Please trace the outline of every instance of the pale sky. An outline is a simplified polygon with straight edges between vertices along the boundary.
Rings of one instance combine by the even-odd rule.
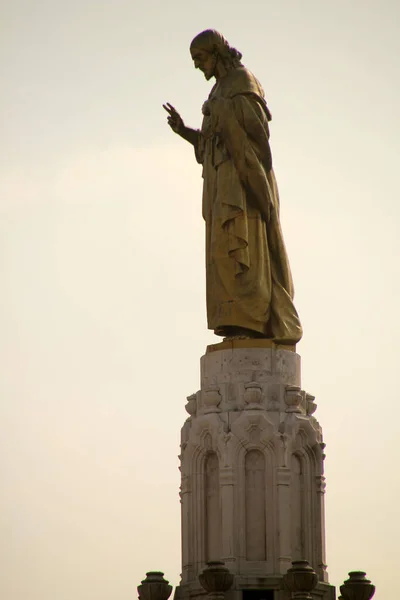
[[[202,105],[211,87],[193,67],[188,50],[192,37],[209,26],[220,30],[243,54],[243,62],[262,82],[272,114],[271,142],[282,207],[282,222],[296,288],[296,304],[306,333],[297,350],[302,357],[303,388],[315,396],[327,446],[327,555],[331,584],[340,585],[349,570],[365,570],[377,586],[377,600],[394,598],[398,566],[400,489],[396,381],[399,371],[399,203],[400,5],[398,0],[302,0],[192,1],[82,0],[2,0],[1,9],[0,259],[1,263],[0,334],[0,598],[10,600],[131,600],[146,571],[161,569],[175,586],[180,572],[179,438],[186,397],[199,388],[199,360],[208,343],[219,341],[205,326],[204,226],[201,215],[201,174],[190,146],[169,130],[161,103],[168,101],[177,106],[188,125],[200,126]]]

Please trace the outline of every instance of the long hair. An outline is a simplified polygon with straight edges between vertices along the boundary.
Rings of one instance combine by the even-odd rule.
[[[209,53],[218,55],[224,65],[228,70],[243,66],[241,62],[242,54],[235,48],[230,46],[226,39],[217,31],[213,29],[207,29],[198,34],[191,42],[190,49],[195,48],[207,51]]]
[[[231,70],[243,66],[241,62],[242,54],[235,48],[230,46],[224,36],[214,29],[207,29],[198,34],[191,42],[190,49],[195,49],[203,50],[211,54],[217,55],[223,63],[227,70]],[[272,117],[271,113],[266,103],[265,98],[262,97],[262,104],[267,116],[268,121],[271,121]]]

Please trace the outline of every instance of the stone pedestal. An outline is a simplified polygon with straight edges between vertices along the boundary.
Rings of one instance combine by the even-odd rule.
[[[186,407],[189,417],[182,428],[181,450],[182,566],[181,582],[176,594],[179,598],[195,598],[205,595],[197,579],[208,561],[222,560],[235,577],[233,588],[226,595],[234,600],[282,600],[290,597],[283,588],[282,577],[295,560],[307,559],[318,575],[319,583],[313,593],[314,598],[334,599],[334,590],[328,583],[325,561],[324,518],[324,498],[325,482],[323,472],[324,446],[321,427],[313,415],[316,408],[314,397],[301,389],[300,357],[291,349],[276,346],[268,340],[239,340],[210,346],[201,360],[201,389],[188,398]]]

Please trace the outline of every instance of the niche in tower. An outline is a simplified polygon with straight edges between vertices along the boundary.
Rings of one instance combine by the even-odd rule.
[[[249,561],[266,561],[266,491],[265,487],[266,483],[265,472],[265,458],[262,452],[258,450],[251,450],[246,453],[245,460],[245,502],[246,546],[246,559]]]
[[[219,460],[216,452],[211,452],[206,455],[205,464],[205,538],[206,561],[216,560],[220,560],[221,556],[221,525],[220,502]]]

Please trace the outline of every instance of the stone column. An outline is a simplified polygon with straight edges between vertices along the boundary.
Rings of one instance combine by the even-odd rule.
[[[220,475],[221,497],[221,512],[222,534],[222,558],[228,567],[235,561],[234,550],[235,527],[234,510],[234,472],[232,468],[222,466]]]
[[[291,544],[291,511],[290,496],[291,474],[290,469],[286,467],[277,467],[278,499],[279,538],[279,546],[278,567],[279,573],[283,574],[286,573],[291,564],[292,557]]]

